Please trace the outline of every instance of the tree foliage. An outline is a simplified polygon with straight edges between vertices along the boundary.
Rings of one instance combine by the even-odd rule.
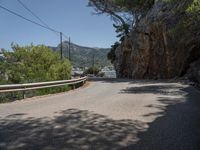
[[[105,14],[111,17],[111,18],[114,22],[113,27],[116,29],[117,37],[119,37],[121,42],[123,41],[125,36],[128,36],[131,29],[135,26],[137,26],[137,24],[142,15],[146,14],[147,11],[152,7],[155,2],[155,0],[89,0],[88,6],[93,7],[96,13],[94,13],[99,15],[101,14]],[[115,51],[116,49],[119,45],[119,43],[114,43],[116,44],[112,45],[111,51],[109,52],[107,56],[110,61],[111,59],[111,63],[113,63],[115,59]]]
[[[110,51],[107,55],[107,58],[112,62],[110,63],[114,63],[114,62],[116,58],[115,51],[120,44],[119,42],[115,42],[115,44],[111,46],[111,50]]]
[[[70,77],[71,67],[70,63],[67,59],[61,60],[60,61],[59,56],[57,53],[53,53],[50,49],[42,45],[38,46],[31,46],[21,47],[17,45],[13,45],[13,52],[4,51],[3,53],[5,57],[5,60],[4,65],[6,68],[6,74],[8,77],[8,81],[11,83],[17,83],[36,82],[45,81],[58,80],[69,79]]]
[[[191,4],[186,10],[188,26],[192,24],[198,26],[199,26],[200,18],[200,1],[198,0],[193,0],[193,2]]]
[[[189,34],[193,34],[190,36],[195,36],[199,34],[200,34],[198,28],[199,30],[200,20],[200,1],[198,0],[165,0],[166,3],[170,5],[179,5],[180,1],[182,3],[182,7],[177,7],[175,10],[176,13],[181,13],[182,15],[181,17],[174,26],[175,27],[171,28],[168,32],[169,34],[173,39],[174,41],[178,40],[183,37],[182,35],[188,36]]]
[[[127,35],[129,31],[129,27],[130,27],[133,21],[133,15],[130,13],[124,10],[123,6],[118,3],[114,0],[89,0],[88,6],[93,7],[96,13],[94,13],[98,15],[103,14],[105,14],[111,17],[111,18],[114,22],[113,26],[116,28],[116,32],[119,33],[118,36],[118,37],[122,37],[123,35]],[[127,28],[128,26],[128,30]]]
[[[40,82],[44,81],[61,80],[65,80],[70,79],[71,71],[71,66],[70,62],[66,59],[60,60],[59,54],[58,53],[54,53],[48,48],[42,45],[36,46],[31,45],[31,46],[20,47],[19,45],[14,45],[13,43],[12,47],[13,51],[11,52],[4,50],[3,51],[4,59],[0,61],[0,84],[6,84],[10,83],[12,84],[25,83]],[[68,87],[64,87],[51,88],[47,89],[36,90],[36,95],[40,95],[49,93],[53,93],[61,91],[68,89]],[[16,93],[1,94],[0,99],[0,101],[6,101],[6,99],[12,100],[16,99],[20,99],[22,97],[22,93],[18,92]],[[30,94],[33,95],[34,91]]]
[[[89,0],[88,6],[95,8],[96,14],[106,14],[108,15],[114,20],[115,24],[114,26],[118,32],[120,31],[126,34],[128,33],[129,29],[127,29],[127,27],[130,28],[137,24],[138,21],[141,16],[142,15],[151,8],[154,3],[154,0]]]
[[[92,74],[96,75],[100,72],[100,68],[97,66],[93,66],[89,68],[83,73],[86,74]]]

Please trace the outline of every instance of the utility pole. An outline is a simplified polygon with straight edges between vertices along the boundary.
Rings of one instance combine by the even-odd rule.
[[[92,62],[92,66],[94,69],[94,64],[95,60],[94,62],[95,55],[93,53]]]
[[[69,61],[71,61],[71,45],[70,36],[69,39]]]
[[[92,61],[92,65],[93,75],[94,73],[94,66],[95,60],[94,62],[95,56],[93,53]]]
[[[62,61],[63,55],[62,42],[62,32],[60,32],[60,53],[61,57],[60,55],[61,59]]]

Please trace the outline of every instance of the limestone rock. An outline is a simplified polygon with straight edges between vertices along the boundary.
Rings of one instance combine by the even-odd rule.
[[[162,1],[158,1],[153,7],[146,15],[142,17],[138,24],[132,31],[129,36],[127,36],[120,46],[116,49],[116,60],[114,64],[116,69],[117,75],[118,77],[122,77],[140,79],[152,79],[169,78],[178,77],[184,75],[187,71],[191,63],[195,61],[200,58],[200,22],[196,20],[191,20],[192,15],[187,13],[188,6],[189,8],[194,0],[190,0],[184,1],[178,0],[172,4]]]
[[[190,68],[187,73],[186,76],[188,79],[200,85],[200,58],[199,60],[195,62],[190,65]]]

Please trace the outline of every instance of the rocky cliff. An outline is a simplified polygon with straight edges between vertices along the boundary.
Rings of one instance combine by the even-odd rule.
[[[192,63],[196,62],[200,57],[200,0],[158,0],[150,10],[146,14],[142,16],[139,22],[131,32],[116,50],[115,52],[116,56],[116,59],[114,63],[118,77],[134,78],[141,79],[151,79],[170,78],[182,76],[186,73]]]

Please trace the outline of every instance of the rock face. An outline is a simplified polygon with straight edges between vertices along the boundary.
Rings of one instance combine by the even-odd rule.
[[[156,2],[149,12],[144,16],[140,20],[138,24],[115,51],[116,56],[116,60],[114,63],[118,77],[128,78],[143,79],[150,79],[171,78],[180,76],[184,75],[187,71],[191,63],[197,61],[200,57],[200,11],[191,12],[191,7],[194,7],[194,2],[199,0],[177,0],[174,2],[164,2],[161,0]]]
[[[185,77],[189,79],[189,80],[194,82],[198,84],[199,84],[200,87],[200,58],[199,60],[195,62],[190,65],[190,69],[188,69],[188,71]]]

